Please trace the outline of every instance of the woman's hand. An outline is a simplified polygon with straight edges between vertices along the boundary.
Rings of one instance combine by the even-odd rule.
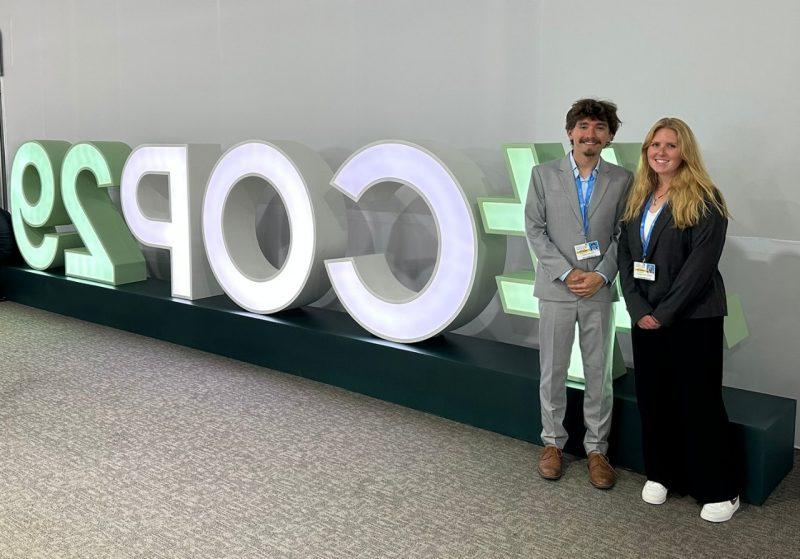
[[[646,315],[637,322],[637,326],[642,329],[648,330],[652,330],[657,329],[661,327],[661,323],[651,315]]]

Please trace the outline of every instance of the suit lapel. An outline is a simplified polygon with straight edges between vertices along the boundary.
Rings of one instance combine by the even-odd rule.
[[[672,220],[672,213],[669,203],[662,210],[657,218],[652,230],[648,247],[649,256],[653,254],[655,250],[659,236],[665,228]]]
[[[583,223],[580,208],[577,196],[577,190],[570,162],[569,155],[561,161],[560,171],[561,169],[561,185],[577,219],[582,226]]]
[[[598,175],[596,179],[591,199],[589,203],[588,216],[590,218],[599,206],[605,193],[607,192],[610,179],[608,172],[608,163],[602,162],[598,171]]]

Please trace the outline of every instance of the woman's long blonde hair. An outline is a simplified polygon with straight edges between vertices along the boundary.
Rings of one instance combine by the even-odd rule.
[[[637,218],[645,202],[658,186],[658,176],[650,167],[647,157],[647,152],[655,134],[662,128],[668,128],[676,133],[681,156],[683,160],[670,184],[670,202],[671,210],[676,227],[683,229],[694,226],[713,207],[725,217],[729,217],[729,212],[722,195],[713,183],[706,170],[694,135],[688,125],[678,118],[666,117],[656,122],[648,133],[642,145],[640,159],[633,185],[628,198],[623,220],[627,222]]]

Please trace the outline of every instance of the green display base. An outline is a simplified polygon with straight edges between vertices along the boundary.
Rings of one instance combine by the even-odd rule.
[[[307,308],[265,316],[245,312],[223,295],[192,302],[171,298],[168,282],[153,280],[113,287],[19,267],[0,268],[0,285],[10,301],[180,344],[298,375],[524,440],[539,443],[540,424],[538,389],[538,352],[534,349],[448,333],[420,344],[405,345],[374,338],[363,330],[345,313]],[[796,400],[727,388],[723,389],[728,413],[746,452],[746,486],[742,498],[750,503],[761,504],[793,466]],[[614,414],[610,439],[610,458],[613,463],[639,472],[643,471],[639,420],[632,377],[629,373],[615,381]],[[569,388],[566,426],[570,436],[567,452],[583,455],[582,391]]]

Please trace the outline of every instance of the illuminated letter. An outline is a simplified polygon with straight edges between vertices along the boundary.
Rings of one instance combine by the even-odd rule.
[[[254,141],[237,145],[226,152],[215,166],[210,178],[203,206],[203,233],[208,258],[215,276],[224,290],[238,305],[253,312],[267,314],[308,304],[318,299],[328,291],[329,284],[324,267],[324,259],[344,255],[345,245],[343,198],[328,187],[332,171],[318,154],[305,146],[292,142],[264,142]],[[259,184],[242,180],[250,177],[257,177],[270,183],[282,200],[290,225],[291,245],[283,266],[278,271],[264,256],[258,244],[255,227],[255,214],[262,188]]]
[[[395,141],[385,141],[366,146],[350,157],[337,172],[331,184],[356,201],[374,184],[387,181],[403,183],[417,192],[429,206],[437,228],[438,254],[432,277],[419,293],[412,291],[401,284],[390,270],[384,253],[327,261],[326,266],[336,293],[351,316],[368,331],[384,339],[405,343],[421,341],[469,322],[486,306],[494,291],[494,276],[501,271],[505,260],[505,238],[485,236],[476,222],[476,197],[486,194],[484,177],[476,165],[455,151]]]
[[[135,149],[126,162],[121,178],[121,198],[123,213],[132,233],[142,244],[170,250],[172,296],[191,300],[222,294],[209,266],[202,243],[201,217],[203,193],[210,171],[220,154],[220,146],[210,145],[145,146]],[[168,183],[168,201],[163,200],[163,195],[140,181],[147,175],[166,175]]]
[[[22,145],[18,150],[13,161],[10,186],[11,194],[11,209],[14,234],[21,253],[28,265],[35,269],[43,270],[64,265],[64,249],[83,245],[77,233],[57,233],[54,226],[70,224],[70,220],[64,207],[61,193],[60,168],[65,154],[71,145],[67,141],[50,141],[30,141]]]
[[[67,275],[115,285],[145,280],[147,276],[144,258],[139,247],[105,189],[119,184],[122,168],[130,151],[129,146],[119,142],[93,142],[76,144],[69,150],[64,158],[61,172],[62,194],[64,205],[83,242],[84,247],[67,249],[65,253],[65,271]]]

